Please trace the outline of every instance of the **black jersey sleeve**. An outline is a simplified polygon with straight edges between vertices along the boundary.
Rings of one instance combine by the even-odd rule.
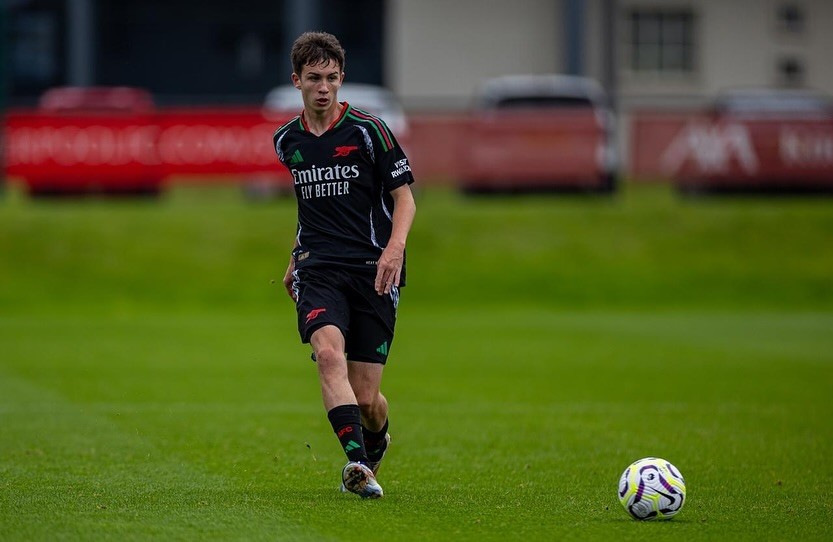
[[[383,185],[388,192],[406,184],[412,184],[414,180],[410,165],[407,157],[393,135],[391,134],[392,146],[388,149],[378,153],[377,166],[377,170],[382,180]]]
[[[288,170],[289,168],[282,144],[284,139],[287,135],[293,125],[299,122],[300,117],[296,116],[296,117],[287,122],[275,131],[272,137],[273,146],[276,152],[278,162],[284,165]]]
[[[414,180],[408,159],[395,137],[383,120],[362,110],[351,107],[348,116],[351,120],[363,126],[366,130],[373,148],[372,153],[377,175],[380,177],[383,187],[389,192],[405,184],[412,184]]]

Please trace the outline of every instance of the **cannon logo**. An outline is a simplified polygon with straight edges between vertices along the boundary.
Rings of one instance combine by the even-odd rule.
[[[334,148],[335,152],[334,157],[346,157],[350,155],[354,151],[358,150],[358,146],[339,146]]]
[[[315,308],[317,309],[313,309],[307,314],[305,323],[308,324],[312,321],[316,319],[319,315],[325,312],[326,312],[326,308]]]

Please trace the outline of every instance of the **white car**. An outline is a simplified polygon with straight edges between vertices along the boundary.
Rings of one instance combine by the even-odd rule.
[[[381,118],[400,141],[408,136],[408,121],[403,108],[395,96],[389,89],[375,85],[355,83],[344,83],[338,93],[338,101],[346,101],[351,105]],[[279,120],[284,119],[288,116],[298,114],[303,108],[303,104],[300,91],[292,85],[288,84],[279,86],[271,90],[266,96],[263,107],[266,117],[273,120]]]

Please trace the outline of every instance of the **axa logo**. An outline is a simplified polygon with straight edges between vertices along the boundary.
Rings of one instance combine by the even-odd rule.
[[[661,160],[661,166],[664,173],[672,175],[678,173],[689,160],[703,174],[718,174],[731,172],[731,162],[736,161],[745,173],[754,173],[758,171],[759,162],[753,146],[747,126],[733,123],[725,124],[714,124],[706,122],[692,122],[685,125],[671,142],[663,154]]]
[[[335,153],[332,157],[346,157],[350,155],[354,151],[358,150],[358,146],[336,146],[335,149]]]
[[[296,150],[290,157],[288,161],[290,165],[295,165],[300,163],[304,161],[304,160],[300,152],[300,150]]]
[[[318,317],[322,313],[326,312],[326,308],[318,308],[312,310],[307,314],[306,318],[306,322],[307,324]]]

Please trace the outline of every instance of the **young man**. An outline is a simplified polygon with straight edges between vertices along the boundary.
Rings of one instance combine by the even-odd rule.
[[[370,114],[339,102],[337,95],[344,78],[345,52],[334,35],[307,31],[296,40],[291,51],[292,83],[300,90],[304,106],[302,113],[277,130],[272,138],[280,161],[289,169],[293,177],[298,207],[297,235],[283,283],[296,304],[301,341],[311,344],[316,360],[324,405],[334,430],[349,460],[342,472],[342,489],[367,498],[380,498],[384,492],[375,477],[390,440],[388,432],[388,402],[380,390],[383,369],[392,345],[400,287],[405,283],[405,244],[416,211],[410,185],[413,181],[408,160],[383,121]]]

